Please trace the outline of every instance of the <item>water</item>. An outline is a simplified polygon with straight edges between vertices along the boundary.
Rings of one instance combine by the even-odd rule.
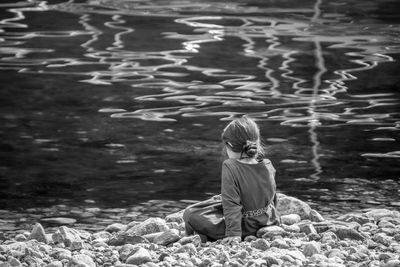
[[[13,221],[19,216],[20,223],[48,216],[66,216],[78,218],[78,223],[93,222],[93,214],[97,214],[97,221],[119,220],[122,215],[129,219],[140,214],[167,213],[219,192],[221,155],[220,134],[226,122],[245,113],[256,118],[262,130],[268,153],[277,170],[278,191],[302,198],[321,211],[328,213],[372,207],[400,207],[399,161],[400,99],[400,31],[399,2],[386,0],[288,1],[212,1],[100,0],[32,1],[3,1],[0,5],[0,138],[0,206],[3,218]]]

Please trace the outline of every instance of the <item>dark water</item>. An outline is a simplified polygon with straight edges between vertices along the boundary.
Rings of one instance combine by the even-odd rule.
[[[236,1],[96,0],[32,1],[2,1],[0,5],[0,148],[0,207],[9,218],[16,214],[29,214],[36,218],[51,215],[72,215],[94,210],[111,208],[116,220],[121,213],[131,215],[175,210],[188,204],[183,200],[198,200],[219,192],[221,155],[220,132],[228,121],[243,114],[256,118],[262,130],[269,156],[277,170],[277,184],[281,192],[300,197],[325,212],[400,205],[400,135],[400,62],[400,2],[387,0],[283,1],[250,0]]]

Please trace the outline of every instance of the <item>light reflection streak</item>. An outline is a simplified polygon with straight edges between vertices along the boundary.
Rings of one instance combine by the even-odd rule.
[[[240,103],[245,111],[247,107],[258,107],[250,114],[264,120],[280,120],[282,124],[294,127],[309,127],[308,123],[316,118],[321,126],[334,127],[357,121],[362,107],[347,107],[353,103],[360,102],[368,104],[364,110],[384,105],[389,106],[393,104],[391,100],[381,99],[379,103],[355,98],[347,93],[348,99],[337,99],[337,94],[348,90],[346,81],[357,79],[357,73],[376,68],[379,63],[393,61],[392,57],[383,53],[382,48],[377,44],[385,41],[384,36],[360,35],[357,27],[352,25],[352,34],[341,36],[339,42],[337,36],[322,34],[332,25],[333,29],[337,29],[335,17],[322,16],[321,1],[317,1],[313,8],[293,9],[307,16],[312,13],[311,23],[289,16],[266,17],[241,15],[237,16],[237,10],[247,11],[245,6],[237,5],[226,6],[221,4],[198,3],[198,7],[207,10],[218,9],[205,13],[219,15],[195,16],[184,12],[179,14],[180,8],[196,8],[184,2],[173,7],[138,3],[140,9],[128,9],[118,9],[118,3],[107,6],[108,1],[80,3],[71,0],[62,4],[50,5],[43,1],[37,4],[31,1],[26,2],[27,7],[20,4],[8,9],[15,17],[3,19],[0,23],[0,29],[27,27],[23,22],[25,18],[24,11],[35,11],[40,12],[52,10],[80,15],[79,22],[83,28],[69,31],[6,32],[2,49],[8,55],[0,60],[0,68],[5,69],[10,68],[17,69],[22,72],[73,75],[82,75],[90,77],[81,81],[95,84],[112,85],[119,82],[129,83],[134,88],[154,88],[162,92],[137,96],[136,101],[174,101],[178,103],[176,109],[181,116],[190,112],[192,116],[204,116],[208,108],[211,115],[216,109],[225,110]],[[193,33],[166,32],[160,33],[166,38],[180,40],[182,47],[175,50],[153,51],[137,51],[127,50],[124,38],[135,33],[135,28],[125,22],[128,16],[138,16],[171,17],[175,22],[193,29]],[[304,56],[304,52],[298,48],[297,43],[314,43],[316,37],[320,46],[328,44],[327,49],[340,49],[359,48],[360,52],[350,52],[345,54],[347,59],[356,67],[325,71],[326,79],[320,82],[317,95],[315,92],[315,77],[311,80],[299,74],[297,65],[301,61],[299,57]],[[261,70],[264,76],[239,71],[231,72],[222,67],[217,68],[212,66],[201,67],[189,62],[193,55],[198,54],[202,55],[202,47],[213,42],[223,42],[227,37],[240,39],[244,41],[242,53],[245,57],[258,59],[256,69]],[[85,51],[80,58],[60,58],[48,56],[44,59],[27,59],[31,53],[56,53],[52,50],[35,50],[17,47],[25,41],[38,37],[47,38],[67,36],[72,38],[78,35],[86,35],[90,38],[81,44]],[[203,81],[186,81],[174,79],[199,73],[217,82],[209,84]],[[92,26],[92,21],[98,14],[102,16],[104,28]],[[215,84],[222,87],[213,89],[212,95],[221,97],[219,102],[214,98],[207,97],[207,86],[213,87]],[[290,9],[267,9],[270,14],[283,14]],[[336,112],[330,111],[326,113],[314,111],[337,106]],[[104,48],[100,46],[112,34],[113,41]],[[7,42],[16,49],[9,54],[4,46]],[[152,60],[157,63],[150,65],[142,65],[142,60]],[[307,105],[312,98],[314,102],[313,113]],[[179,104],[191,105],[192,109],[181,109]],[[264,100],[264,112],[259,112],[259,105]],[[224,96],[234,96],[236,100],[226,100]],[[261,48],[257,42],[263,40],[266,45]],[[226,26],[226,19],[237,21]],[[376,117],[374,124],[385,122]],[[338,21],[345,21],[347,16],[343,15]],[[22,42],[12,44],[11,40],[17,40]],[[267,11],[259,8],[257,12]],[[166,68],[176,69],[171,71]]]

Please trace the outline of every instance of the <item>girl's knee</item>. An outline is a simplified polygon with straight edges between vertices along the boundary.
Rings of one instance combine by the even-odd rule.
[[[183,219],[186,224],[188,223],[191,216],[192,212],[190,208],[186,208],[184,211],[183,215]]]

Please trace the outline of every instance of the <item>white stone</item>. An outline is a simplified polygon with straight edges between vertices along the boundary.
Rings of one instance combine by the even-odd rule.
[[[146,263],[151,261],[151,256],[148,250],[144,248],[140,247],[139,248],[139,249],[125,261],[128,264],[138,265]]]
[[[301,221],[301,219],[300,215],[296,214],[289,214],[287,215],[282,215],[281,218],[281,223],[287,225],[292,225],[297,223]]]

